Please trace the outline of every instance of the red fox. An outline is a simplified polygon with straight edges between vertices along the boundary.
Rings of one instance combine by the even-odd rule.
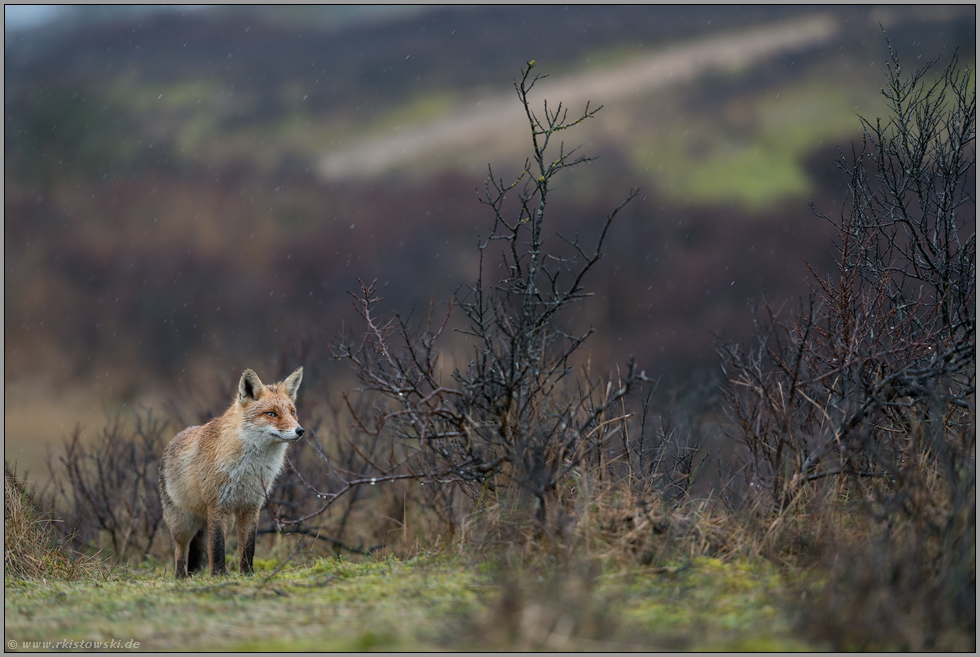
[[[252,369],[245,369],[239,383],[237,397],[225,413],[203,425],[188,427],[176,435],[164,451],[159,470],[159,486],[164,518],[170,530],[175,546],[175,576],[179,579],[204,567],[206,529],[206,551],[212,576],[225,574],[225,535],[237,519],[240,573],[252,575],[256,533],[261,506],[282,468],[287,445],[302,438],[304,431],[297,419],[295,401],[304,370],[301,366],[281,382],[264,385]]]

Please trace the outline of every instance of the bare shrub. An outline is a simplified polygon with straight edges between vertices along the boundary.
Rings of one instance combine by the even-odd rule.
[[[407,452],[398,446],[384,443],[381,436],[349,426],[349,408],[324,401],[306,411],[308,419],[303,421],[308,434],[287,455],[287,467],[268,497],[259,534],[300,534],[316,538],[335,552],[343,551],[367,555],[385,546],[397,528],[390,526],[404,521],[403,512],[407,497],[413,498],[412,491],[402,488],[415,477],[404,469]],[[330,436],[325,443],[320,435]]]
[[[81,427],[76,427],[70,438],[65,440],[62,453],[55,462],[49,453],[48,466],[54,488],[54,504],[64,504],[65,532],[79,550],[84,547],[109,548],[111,556],[119,560],[141,561],[149,555],[160,532],[162,513],[157,488],[159,459],[164,446],[164,433],[169,423],[148,412],[135,414],[132,428],[123,425],[118,417],[109,422],[91,445],[83,444]]]
[[[647,378],[630,362],[616,382],[576,374],[573,356],[593,331],[574,332],[569,311],[587,295],[583,281],[601,258],[603,242],[618,212],[637,194],[635,189],[604,219],[595,246],[587,247],[578,239],[557,235],[557,247],[546,245],[547,205],[554,177],[564,170],[591,161],[559,145],[557,156],[550,154],[559,133],[593,117],[598,110],[589,108],[572,120],[562,105],[538,115],[532,109],[528,94],[543,75],[532,75],[533,61],[514,85],[530,126],[533,155],[515,181],[508,183],[494,177],[491,168],[480,200],[492,210],[494,222],[489,236],[480,243],[480,275],[459,300],[450,300],[445,315],[437,319],[433,303],[424,326],[417,329],[398,315],[387,321],[379,320],[375,309],[379,301],[374,284],[362,284],[353,302],[368,328],[361,340],[342,339],[333,347],[336,355],[352,364],[371,403],[366,413],[350,407],[357,426],[366,436],[383,436],[386,443],[398,446],[386,463],[398,463],[413,477],[430,486],[449,486],[477,500],[506,481],[534,504],[538,525],[545,526],[559,485],[578,468],[598,464],[610,442],[622,429],[622,402],[631,389]],[[464,326],[458,329],[474,347],[468,362],[444,377],[440,364],[439,342],[455,306],[463,313]],[[500,267],[487,268],[487,251],[498,244],[502,250]],[[516,206],[506,205],[515,196]]]
[[[865,595],[869,579],[832,568],[840,578],[827,594],[857,596],[872,605],[884,600],[908,611],[917,597],[947,610],[916,619],[902,613],[868,613],[878,620],[862,629],[845,612],[837,620],[849,625],[849,648],[885,645],[854,636],[891,636],[889,647],[920,649],[934,647],[937,628],[958,624],[975,635],[975,563],[976,413],[975,114],[975,87],[969,70],[960,70],[956,54],[938,76],[930,77],[934,61],[905,76],[892,49],[883,92],[892,114],[888,122],[862,120],[864,139],[848,161],[842,153],[837,165],[848,176],[850,195],[837,220],[837,271],[829,276],[812,271],[811,296],[791,312],[766,304],[755,328],[756,348],[747,351],[734,344],[720,344],[734,435],[743,448],[745,489],[756,505],[762,499],[776,515],[804,510],[820,489],[864,512],[875,534],[866,563],[880,593]],[[912,640],[909,622],[924,639]]]

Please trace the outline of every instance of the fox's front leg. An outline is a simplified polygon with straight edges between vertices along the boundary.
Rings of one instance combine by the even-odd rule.
[[[225,562],[225,531],[228,515],[222,512],[209,510],[207,518],[208,548],[208,554],[210,565],[210,571],[212,576],[228,574]]]
[[[239,550],[240,566],[240,573],[250,575],[254,573],[253,563],[257,528],[260,510],[255,508],[255,510],[241,512],[238,517]]]

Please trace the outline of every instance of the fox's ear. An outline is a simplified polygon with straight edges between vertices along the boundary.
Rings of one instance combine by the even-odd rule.
[[[239,401],[244,404],[250,403],[258,399],[265,387],[255,372],[251,369],[246,369],[243,373],[239,385]]]
[[[295,402],[300,384],[301,384],[303,376],[303,368],[299,367],[288,377],[282,381],[282,386],[283,390],[292,401]]]

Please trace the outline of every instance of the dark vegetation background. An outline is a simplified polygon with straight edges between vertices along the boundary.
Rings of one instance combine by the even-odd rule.
[[[491,123],[439,150],[420,148],[418,158],[391,157],[394,166],[340,177],[323,174],[323,157],[477,112],[481,99],[503,98],[518,111],[510,86],[524,62],[534,58],[559,81],[598,71],[608,78],[650,53],[671,52],[696,42],[704,52],[716,39],[820,15],[830,21],[826,36],[774,51],[736,69],[700,69],[678,83],[613,99],[595,97],[605,110],[572,139],[600,161],[567,179],[551,200],[563,232],[588,231],[633,185],[642,195],[625,209],[591,281],[595,297],[582,309],[581,324],[598,326],[588,346],[593,367],[601,372],[632,354],[649,374],[664,377],[661,395],[717,369],[712,334],[743,337],[751,324],[750,302],[764,290],[776,301],[804,291],[805,257],[820,271],[832,263],[828,225],[811,214],[805,200],[830,213],[842,203],[842,179],[830,160],[859,130],[856,113],[875,115],[885,52],[879,22],[908,61],[958,46],[974,55],[973,13],[967,7],[553,7],[381,10],[343,8],[222,8],[164,11],[101,7],[66,8],[61,19],[40,28],[5,32],[4,366],[6,453],[40,475],[39,450],[58,441],[80,420],[86,432],[125,404],[156,404],[178,389],[209,397],[249,366],[270,378],[288,366],[277,361],[301,348],[311,388],[341,387],[350,370],[326,359],[322,345],[355,317],[346,291],[377,277],[386,310],[402,312],[443,299],[476,273],[476,240],[489,230],[490,217],[473,196],[490,162],[500,175],[517,170],[527,153],[519,123],[509,132]]]

